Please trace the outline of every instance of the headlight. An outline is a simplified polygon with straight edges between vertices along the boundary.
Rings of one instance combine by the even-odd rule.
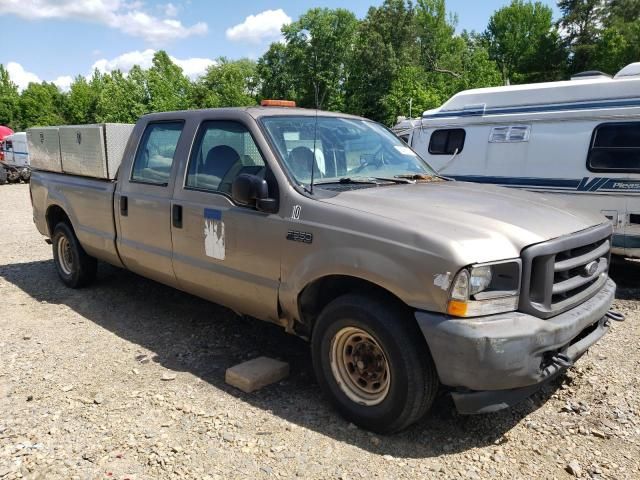
[[[451,288],[447,311],[451,315],[461,317],[472,317],[512,311],[516,310],[519,300],[521,261],[517,259],[501,262],[496,262],[487,264],[475,265],[462,269],[456,276]]]

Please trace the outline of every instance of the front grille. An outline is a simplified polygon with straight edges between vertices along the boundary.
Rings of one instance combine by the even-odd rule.
[[[608,223],[566,237],[562,237],[526,248],[522,253],[523,263],[523,276],[519,310],[542,318],[548,318],[563,312],[585,301],[599,291],[606,281],[610,258],[612,226]]]

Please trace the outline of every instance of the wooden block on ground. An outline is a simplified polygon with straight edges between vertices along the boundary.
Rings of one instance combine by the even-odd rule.
[[[285,362],[280,361],[266,357],[259,357],[226,369],[225,382],[247,393],[252,392],[270,384],[275,383],[285,378],[289,375],[289,364]]]

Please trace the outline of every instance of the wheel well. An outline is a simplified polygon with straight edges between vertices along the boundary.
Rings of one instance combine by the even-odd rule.
[[[46,215],[46,219],[49,232],[49,235],[52,236],[55,227],[58,223],[65,222],[73,229],[73,227],[69,218],[65,211],[58,205],[53,205],[48,208]]]
[[[355,293],[374,296],[378,299],[382,298],[406,309],[406,305],[402,300],[386,289],[366,280],[360,278],[342,275],[331,275],[317,279],[305,287],[298,297],[299,320],[295,328],[297,334],[310,338],[316,320],[324,307],[333,300],[343,295]]]

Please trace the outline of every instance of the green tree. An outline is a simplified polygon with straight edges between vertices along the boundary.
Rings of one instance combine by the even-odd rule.
[[[563,54],[558,33],[552,22],[552,9],[539,2],[532,2],[520,0],[512,0],[511,4],[496,11],[490,19],[485,35],[488,45],[490,57],[495,60],[502,74],[504,84],[558,79],[564,62]]]
[[[182,69],[172,61],[166,52],[161,50],[154,54],[152,62],[152,66],[146,73],[146,77],[150,110],[155,112],[179,110],[188,108],[191,88],[191,82],[183,73]]]
[[[96,111],[103,83],[102,74],[96,70],[89,82],[84,76],[77,76],[71,85],[67,96],[65,116],[68,123],[73,124],[87,124],[96,122]]]
[[[445,0],[418,0],[416,7],[417,32],[420,49],[421,62],[427,70],[451,75],[450,64],[451,54],[459,53],[462,46],[455,34],[457,15],[447,15]]]
[[[569,73],[573,73],[593,69],[596,56],[597,44],[601,38],[602,28],[606,14],[604,0],[558,0],[558,6],[563,14],[558,23],[563,32],[564,40],[570,53],[567,66]]]
[[[138,66],[134,66],[127,77],[117,70],[103,76],[103,86],[97,103],[96,118],[98,122],[112,122],[135,123],[142,114],[149,113],[148,96],[146,89],[146,73]]]
[[[627,64],[640,60],[640,0],[609,0],[605,9],[606,15],[602,32],[599,41],[595,44],[593,67],[609,73],[614,74]]]
[[[225,58],[220,58],[215,65],[210,66],[204,76],[200,78],[193,88],[191,105],[196,108],[212,108],[246,106],[255,105],[258,83],[256,62],[246,59],[231,61]]]
[[[297,95],[294,82],[294,77],[288,59],[286,46],[280,42],[274,42],[270,46],[266,53],[258,60],[257,65],[256,74],[260,82],[260,97],[274,99],[296,99]]]
[[[309,10],[295,22],[282,28],[286,43],[287,61],[298,92],[298,101],[302,106],[323,108],[330,110],[343,110],[345,105],[345,85],[348,81],[348,65],[352,52],[358,21],[353,13],[343,8],[334,10],[317,8]]]
[[[499,84],[500,80],[495,62],[489,59],[480,37],[476,35],[465,32],[461,35],[455,34],[457,19],[455,15],[447,14],[445,0],[420,0],[416,7],[418,31],[418,42],[420,46],[422,66],[424,65],[427,84],[440,104],[462,89]]]
[[[21,128],[27,128],[37,126],[44,126],[59,125],[64,123],[64,111],[65,107],[64,102],[65,98],[55,84],[46,82],[38,83],[31,82],[20,96],[19,107],[20,105],[20,124]]]
[[[15,129],[18,128],[20,111],[20,100],[17,85],[11,81],[9,74],[2,64],[0,64],[0,125],[3,125],[11,127]]]
[[[414,116],[421,115],[423,111],[438,106],[441,100],[437,92],[428,86],[424,70],[418,66],[401,67],[397,72],[392,82],[389,92],[380,100],[385,109],[385,118],[381,119],[387,124],[390,125],[394,124],[398,116]]]
[[[605,25],[610,26],[616,23],[637,23],[640,19],[640,0],[608,0],[604,10],[606,13]]]
[[[399,95],[407,77],[416,73],[415,66],[419,72],[425,69],[419,66],[419,49],[417,39],[415,10],[411,1],[401,0],[385,0],[381,7],[371,7],[366,16],[357,28],[354,44],[354,49],[348,68],[349,70],[345,86],[346,102],[345,106],[351,112],[388,123],[406,109],[400,106],[404,101],[408,105],[408,100],[400,100]],[[425,79],[421,78],[421,88]]]

